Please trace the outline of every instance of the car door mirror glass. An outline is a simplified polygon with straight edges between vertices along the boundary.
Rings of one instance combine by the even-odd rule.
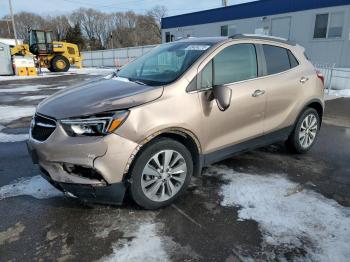
[[[213,95],[220,110],[223,111],[227,110],[229,107],[231,102],[232,92],[231,88],[227,87],[229,86],[221,85],[217,85],[213,87]]]

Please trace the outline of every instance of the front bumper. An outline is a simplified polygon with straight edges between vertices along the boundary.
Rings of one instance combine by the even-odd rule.
[[[70,197],[76,197],[85,202],[89,202],[105,204],[120,205],[122,204],[127,186],[126,186],[125,182],[116,183],[104,186],[98,187],[86,184],[61,183],[53,180],[52,179],[47,171],[40,167],[42,173],[42,177],[44,178],[52,185],[57,189],[61,191],[66,195]]]
[[[71,137],[67,135],[60,124],[58,123],[56,128],[46,141],[41,142],[34,139],[30,134],[27,143],[28,150],[34,163],[39,165],[43,173],[43,177],[60,190],[64,192],[82,199],[95,202],[113,204],[120,204],[123,199],[126,187],[124,177],[130,159],[138,144],[115,134],[111,134],[103,137]]]

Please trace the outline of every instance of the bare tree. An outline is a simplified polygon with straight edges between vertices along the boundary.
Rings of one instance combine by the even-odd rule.
[[[158,37],[158,41],[161,42],[161,21],[167,14],[167,8],[164,6],[157,5],[146,13],[146,15],[153,18],[155,22],[155,23],[149,20],[150,23],[148,25],[151,31],[152,30]]]
[[[53,36],[55,40],[59,41],[64,40],[65,37],[68,31],[71,26],[70,25],[67,17],[63,15],[59,15],[61,16],[57,16],[53,17],[49,16],[46,18],[49,29],[50,30],[53,32]]]
[[[131,11],[125,12],[106,13],[90,8],[81,8],[74,11],[70,15],[49,16],[43,17],[36,14],[26,12],[22,12],[15,14],[15,20],[19,38],[28,41],[28,29],[36,29],[49,30],[53,32],[54,39],[60,41],[65,40],[68,33],[70,39],[75,39],[74,34],[79,31],[79,45],[92,50],[100,49],[132,46],[161,43],[161,19],[166,15],[167,11],[164,6],[156,6],[143,15]],[[3,37],[14,37],[9,35],[6,22],[0,23],[0,35]]]

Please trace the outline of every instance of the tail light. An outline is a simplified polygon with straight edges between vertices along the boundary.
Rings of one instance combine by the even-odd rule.
[[[325,79],[323,74],[318,70],[316,72],[317,76],[322,82],[323,86],[324,85]]]

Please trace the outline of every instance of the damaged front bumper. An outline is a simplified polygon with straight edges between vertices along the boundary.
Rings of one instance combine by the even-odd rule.
[[[78,198],[82,201],[86,202],[90,202],[103,204],[120,205],[124,202],[123,201],[127,186],[126,186],[125,182],[114,183],[112,184],[100,186],[95,186],[87,184],[64,183],[55,181],[51,178],[48,172],[44,169],[40,168],[43,177],[53,186],[57,189],[63,192],[66,196],[74,198]]]
[[[114,134],[112,134],[102,137],[71,137],[66,134],[62,127],[58,124],[54,132],[44,141],[37,141],[30,135],[27,145],[30,154],[34,163],[39,165],[44,178],[48,181],[55,187],[70,196],[77,197],[82,200],[91,202],[118,205],[122,203],[126,189],[125,174],[131,156],[138,144]]]

